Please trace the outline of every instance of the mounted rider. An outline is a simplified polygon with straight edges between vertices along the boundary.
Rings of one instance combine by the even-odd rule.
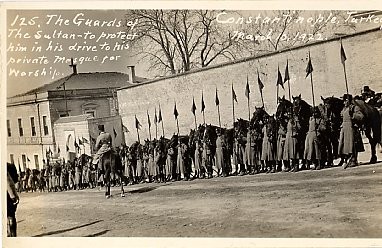
[[[94,155],[92,163],[94,164],[92,165],[98,165],[98,168],[101,169],[105,169],[103,168],[102,167],[102,158],[104,154],[112,150],[112,138],[110,134],[106,132],[105,133],[104,125],[98,125],[98,128],[100,133],[96,140],[96,144],[95,147],[97,150],[96,154]]]

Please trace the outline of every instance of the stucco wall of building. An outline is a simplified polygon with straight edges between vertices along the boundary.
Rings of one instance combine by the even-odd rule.
[[[37,103],[33,102],[21,105],[9,106],[7,109],[7,118],[10,122],[11,133],[11,137],[7,137],[7,152],[8,156],[7,161],[10,162],[10,155],[13,154],[14,162],[22,164],[22,155],[25,154],[30,161],[27,167],[34,169],[36,167],[34,155],[38,155],[38,164],[41,169],[42,167],[42,159],[45,158],[45,152],[50,148],[53,152],[53,135],[52,128],[53,126],[50,120],[50,107],[48,101],[38,101]],[[31,117],[34,117],[36,135],[32,137],[32,132]],[[20,136],[18,122],[19,117],[22,120],[23,136]],[[43,122],[43,116],[46,116],[46,121],[48,134],[45,136]],[[38,116],[38,110],[39,108],[40,122]]]
[[[223,127],[231,127],[233,122],[231,85],[235,90],[238,101],[235,105],[235,117],[248,119],[247,100],[245,96],[245,84],[248,76],[250,87],[250,108],[252,113],[256,105],[261,107],[261,99],[257,79],[257,68],[260,73],[260,77],[265,86],[263,92],[265,107],[270,114],[274,113],[276,108],[276,91],[277,71],[278,65],[283,76],[287,60],[289,61],[289,67],[291,92],[293,96],[301,94],[302,98],[312,105],[312,98],[310,77],[306,78],[306,68],[308,60],[308,55],[310,51],[313,67],[313,79],[316,105],[321,102],[320,96],[342,96],[346,91],[343,68],[340,57],[340,40],[336,39],[280,52],[227,64],[199,70],[174,77],[170,77],[152,81],[135,87],[120,89],[117,93],[120,113],[123,123],[130,131],[126,136],[127,140],[137,140],[137,133],[135,127],[135,114],[142,125],[140,131],[140,139],[148,138],[148,118],[145,111],[149,111],[152,125],[151,132],[155,134],[154,111],[160,104],[164,121],[165,136],[169,136],[176,132],[176,122],[173,114],[175,101],[177,105],[180,133],[189,133],[190,128],[194,127],[194,117],[191,110],[193,96],[197,106],[196,116],[198,124],[204,121],[201,112],[201,95],[203,90],[205,105],[205,118],[207,123],[218,125],[218,119],[217,108],[215,104],[215,91],[217,87],[220,101],[221,122]],[[349,36],[343,37],[342,42],[347,56],[346,69],[350,94],[360,94],[363,85],[368,85],[376,91],[382,91],[382,52],[382,31],[376,30]],[[279,88],[279,96],[288,96],[288,88],[286,82],[285,89]],[[160,135],[162,132],[161,123],[158,127]]]

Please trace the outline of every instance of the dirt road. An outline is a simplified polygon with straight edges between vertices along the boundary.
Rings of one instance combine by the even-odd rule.
[[[233,237],[298,238],[302,237],[313,238],[382,238],[382,162],[374,165],[365,165],[344,170],[338,167],[316,171],[304,171],[296,173],[284,173],[252,175],[223,178],[203,179],[185,182],[178,182],[162,184],[142,184],[125,187],[128,193],[125,198],[121,198],[117,187],[112,189],[113,197],[109,199],[104,199],[104,192],[96,189],[53,193],[22,193],[20,205],[17,214],[19,236],[58,237],[92,237],[96,236],[111,237]]]

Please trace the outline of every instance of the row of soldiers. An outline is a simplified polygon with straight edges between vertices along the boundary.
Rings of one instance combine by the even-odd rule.
[[[44,168],[41,170],[27,168],[25,172],[19,173],[19,183],[17,188],[19,192],[34,192],[38,191],[42,192],[46,191],[50,192],[54,192],[66,190],[76,190],[88,188],[94,188],[96,185],[96,170],[93,168],[89,160],[83,166],[78,162],[78,158],[73,161],[66,162],[61,159],[47,159],[46,163],[44,159]]]
[[[352,96],[347,94],[342,98],[345,104],[341,114],[342,118],[341,133],[338,140],[339,144],[337,151],[333,151],[333,147],[327,146],[330,133],[327,133],[325,119],[317,106],[309,120],[309,124],[307,132],[302,141],[299,136],[301,125],[298,116],[294,115],[292,111],[287,112],[286,125],[280,125],[280,120],[276,120],[274,116],[264,115],[261,119],[261,131],[249,127],[245,133],[241,133],[240,125],[235,126],[232,137],[228,130],[209,126],[205,126],[201,135],[175,136],[170,141],[162,137],[158,140],[148,141],[143,145],[137,142],[130,147],[126,146],[116,147],[116,153],[120,156],[122,164],[122,173],[111,172],[115,183],[120,182],[118,176],[122,176],[123,183],[130,184],[149,182],[163,182],[201,178],[210,178],[214,176],[246,175],[244,174],[271,173],[285,171],[296,172],[302,169],[318,169],[333,166],[333,156],[329,157],[332,152],[342,157],[341,165],[345,163],[345,168],[350,164],[345,161],[352,157],[352,162],[357,162],[356,153],[364,150],[358,127],[354,125],[352,117],[357,111],[352,104]],[[66,162],[58,160],[48,161],[42,171],[27,171],[21,178],[21,189],[33,191],[37,189],[41,190],[56,191],[73,189],[92,188],[103,183],[102,169],[92,162],[92,157],[82,154],[81,157],[72,162]]]

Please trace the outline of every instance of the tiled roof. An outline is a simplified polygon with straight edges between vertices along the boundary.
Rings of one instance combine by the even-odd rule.
[[[94,118],[90,115],[78,115],[76,116],[61,117],[54,123],[56,124],[63,123],[67,123],[76,122],[85,121],[89,119]]]
[[[127,88],[137,83],[141,83],[148,80],[146,78],[138,77],[136,75],[134,84],[129,83],[129,75],[124,73],[116,72],[94,72],[92,73],[80,73],[73,75],[73,74],[65,77],[31,90],[25,93],[16,96],[29,95],[37,93],[41,93],[50,91],[63,90],[63,83],[65,83],[65,89],[68,90],[93,89],[102,88],[116,88],[123,87]]]

